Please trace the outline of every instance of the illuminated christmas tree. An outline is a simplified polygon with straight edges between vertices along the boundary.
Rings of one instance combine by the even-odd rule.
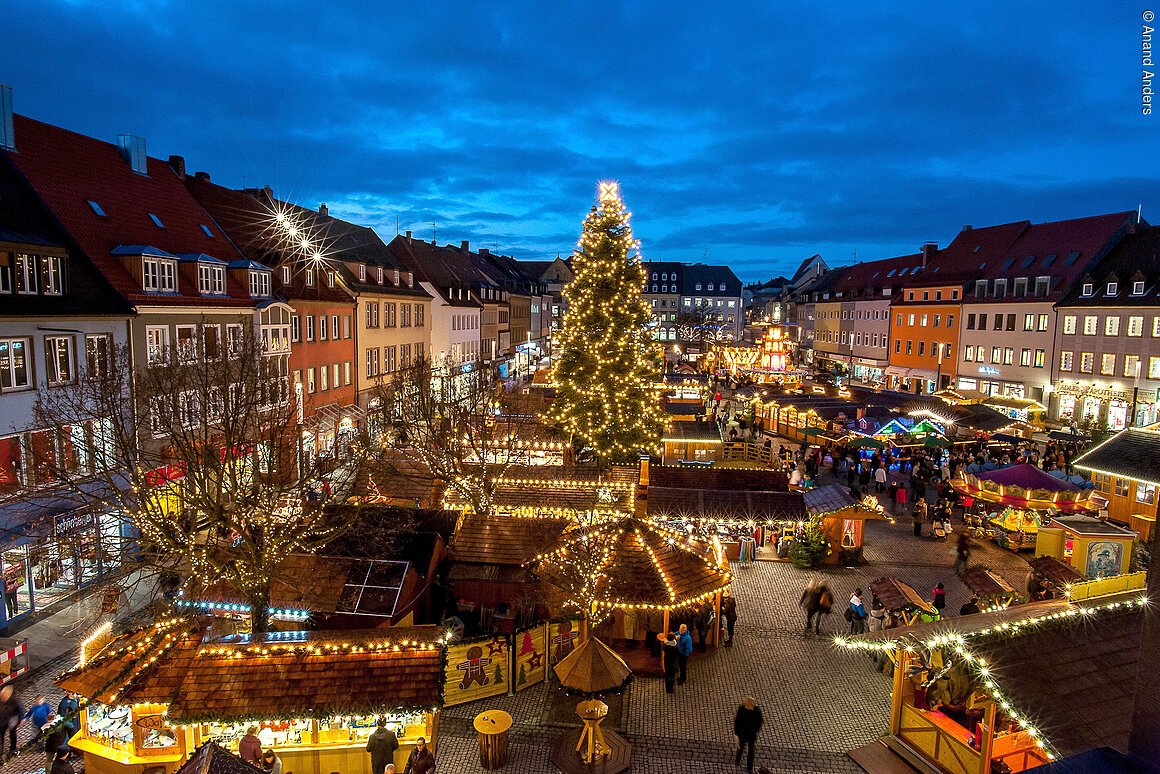
[[[586,217],[578,246],[571,259],[574,277],[564,290],[567,309],[559,332],[554,377],[558,394],[552,406],[553,421],[572,438],[577,449],[590,448],[601,465],[634,461],[640,454],[657,452],[664,422],[655,385],[662,375],[648,326],[653,310],[642,296],[645,273],[616,181],[600,182],[597,203]]]

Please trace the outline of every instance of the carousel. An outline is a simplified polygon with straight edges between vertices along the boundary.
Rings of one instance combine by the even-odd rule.
[[[995,470],[974,473],[964,472],[950,482],[952,486],[963,498],[970,498],[975,506],[987,512],[986,521],[999,544],[1013,550],[1034,549],[1040,529],[1051,516],[1058,514],[1080,514],[1099,510],[1106,502],[1094,492],[1058,478],[1030,464],[1019,464]],[[991,510],[983,503],[995,506]]]

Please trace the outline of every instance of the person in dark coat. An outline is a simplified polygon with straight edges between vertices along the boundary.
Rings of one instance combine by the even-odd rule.
[[[6,735],[10,749],[8,755],[14,755],[17,750],[17,729],[23,721],[25,714],[23,708],[15,697],[11,686],[5,686],[0,691],[0,758],[4,757],[4,739]]]
[[[682,685],[686,682],[687,676],[687,668],[688,658],[692,655],[693,649],[693,641],[687,625],[682,623],[675,635],[677,641],[679,673],[677,680],[677,685]]]
[[[69,736],[65,724],[57,723],[43,735],[46,758],[45,772],[51,772],[58,755],[62,753],[67,756],[69,750],[68,743]]]
[[[661,642],[661,649],[666,692],[672,694],[675,689],[675,684],[678,668],[678,660],[679,656],[676,636],[670,632],[668,635],[658,634],[658,638]]]
[[[694,620],[695,627],[698,634],[698,649],[702,652],[707,652],[707,638],[714,616],[713,604],[705,601],[698,610]]]
[[[79,729],[79,702],[75,693],[67,691],[58,704],[57,711],[58,716],[64,720],[69,738],[71,738]]]
[[[405,767],[404,774],[430,774],[434,771],[435,765],[435,759],[433,755],[426,745],[425,738],[421,737],[416,740],[416,747],[412,750]]]
[[[660,657],[660,640],[657,635],[661,633],[664,627],[663,620],[663,615],[661,611],[653,609],[645,610],[644,619],[646,631],[646,640],[650,654],[654,657]]]
[[[371,755],[371,768],[372,774],[383,774],[388,764],[393,763],[394,755],[399,746],[395,733],[386,727],[385,718],[378,718],[376,722],[376,728],[369,738],[365,749]]]
[[[747,760],[747,772],[754,772],[755,742],[764,720],[762,711],[752,696],[746,696],[737,710],[734,721],[734,733],[737,738],[738,746],[735,758],[735,765],[740,765],[743,751],[748,747]]]
[[[239,742],[239,757],[257,767],[261,767],[262,752],[261,743],[257,735],[259,730],[259,726],[253,725],[247,729],[247,733],[243,736]]]
[[[737,608],[735,596],[729,595],[722,598],[722,616],[725,621],[727,629],[727,643],[732,644],[734,636],[734,632],[737,619]]]
[[[68,760],[66,753],[58,752],[50,770],[50,774],[76,774],[75,770]]]

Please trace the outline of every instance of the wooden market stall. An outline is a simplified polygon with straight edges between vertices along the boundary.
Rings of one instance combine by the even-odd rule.
[[[908,584],[892,577],[882,577],[868,584],[871,594],[881,602],[886,611],[896,617],[899,625],[908,626],[921,622],[939,621],[940,616],[939,611]]]
[[[563,531],[573,523],[572,517],[564,515],[528,516],[518,517],[500,514],[485,516],[469,513],[462,517],[450,550],[451,565],[447,575],[461,614],[466,614],[478,609],[483,618],[492,618],[505,607],[512,610],[521,609],[522,602],[529,594],[533,580],[524,565],[554,545]]]
[[[832,548],[824,561],[830,564],[838,563],[847,559],[852,555],[860,558],[864,540],[864,527],[867,520],[890,520],[875,497],[868,495],[859,500],[854,498],[846,487],[836,484],[805,491],[802,495],[807,517],[819,523],[822,532]]]
[[[1036,547],[1036,556],[1052,556],[1073,567],[1091,579],[1104,578],[1129,572],[1133,543],[1138,537],[1134,531],[1092,516],[1078,514],[1054,517],[1040,529]]]
[[[721,458],[723,443],[720,430],[714,421],[672,421],[662,438],[663,446],[663,464],[674,465],[685,463],[711,463]]]
[[[286,770],[301,774],[369,774],[370,762],[364,747],[378,717],[384,717],[399,737],[400,747],[394,759],[400,770],[419,736],[436,746],[444,679],[444,633],[438,626],[398,628],[387,631],[283,632],[252,639],[244,634],[217,638],[206,625],[175,617],[126,634],[82,654],[79,664],[59,678],[58,685],[87,699],[78,730],[69,745],[83,753],[89,774],[138,774],[175,771],[203,743],[210,740],[234,752],[249,727],[256,726],[263,746],[276,748]]]
[[[1053,556],[1042,554],[1029,562],[1030,570],[1027,591],[1028,597],[1032,600],[1060,597],[1066,597],[1072,585],[1089,579],[1083,573]]]
[[[1000,575],[981,566],[976,566],[967,569],[961,576],[964,583],[977,599],[981,609],[1002,609],[1020,601],[1020,594],[1003,579]]]
[[[1077,602],[1061,598],[840,639],[840,644],[855,652],[885,652],[895,664],[888,736],[873,745],[849,753],[855,761],[869,760],[876,752],[881,763],[883,751],[896,768],[879,770],[926,770],[955,774],[987,774],[1029,771],[1058,757],[1109,744],[1120,746],[1126,740],[1132,712],[1132,695],[1141,651],[1142,597],[1140,588],[1125,593],[1099,594]]]

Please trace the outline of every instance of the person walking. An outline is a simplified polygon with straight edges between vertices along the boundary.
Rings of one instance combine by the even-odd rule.
[[[430,774],[434,771],[435,765],[435,760],[434,756],[428,748],[424,737],[419,737],[416,741],[416,746],[412,750],[405,767],[404,774]]]
[[[664,673],[665,687],[666,692],[672,695],[678,670],[678,647],[676,637],[672,632],[668,634],[658,634],[657,636],[661,643],[662,664]]]
[[[912,514],[913,530],[914,537],[922,537],[922,527],[925,520],[925,502],[920,498]],[[900,497],[904,497],[905,489],[900,489],[899,492]]]
[[[395,752],[399,746],[396,734],[386,726],[385,718],[379,717],[376,722],[376,728],[369,738],[365,749],[371,756],[371,774],[383,774],[388,764],[392,763]]]
[[[956,553],[955,570],[956,574],[962,575],[966,570],[968,565],[971,548],[969,537],[964,529],[959,535],[956,546]]]
[[[946,593],[943,583],[939,580],[932,591],[932,604],[938,611],[941,618],[946,606]]]
[[[887,472],[886,467],[875,467],[874,473],[874,477],[876,488],[876,492],[880,494],[885,492],[887,481]]]
[[[723,597],[722,602],[722,616],[726,624],[727,638],[726,643],[732,646],[737,618],[737,606],[735,597],[731,594]]]
[[[261,743],[257,735],[259,730],[258,725],[252,725],[248,728],[246,733],[239,742],[239,757],[257,767],[261,767],[262,752]]]
[[[738,747],[735,757],[735,765],[740,765],[743,751],[747,750],[747,772],[754,772],[755,743],[764,721],[763,714],[754,697],[746,695],[736,713],[734,720],[734,733],[737,739]]]
[[[8,757],[15,755],[17,751],[17,730],[25,716],[24,710],[15,696],[11,686],[4,686],[0,691],[0,759],[4,759],[4,737],[7,736],[9,747]]]
[[[58,704],[57,711],[57,715],[64,720],[66,731],[70,739],[79,729],[79,703],[76,692],[66,691],[64,696]]]
[[[848,607],[848,619],[850,622],[850,634],[855,635],[865,632],[865,623],[868,617],[867,612],[861,598],[862,590],[858,587],[851,596]]]
[[[43,728],[48,724],[52,709],[45,695],[39,695],[34,703],[25,715],[23,719],[30,719],[36,730],[32,738],[32,741],[39,739],[42,733]]]
[[[682,685],[686,682],[687,676],[687,667],[688,659],[691,655],[693,651],[693,640],[687,624],[681,624],[676,635],[678,650],[678,655],[679,675],[677,679],[677,684]]]

